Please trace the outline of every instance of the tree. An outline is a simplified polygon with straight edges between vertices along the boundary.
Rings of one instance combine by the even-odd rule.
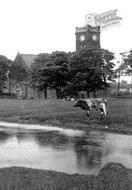
[[[117,80],[117,92],[119,96],[120,88],[121,80],[120,82],[121,75],[122,77],[125,73],[124,74],[124,69],[125,69],[123,65],[121,64],[122,65],[118,66],[119,67],[115,69],[114,74],[114,78],[117,78],[118,82]]]
[[[46,69],[47,68],[46,64],[50,61],[51,61],[51,59],[50,54],[40,53],[42,54],[40,54],[36,57],[34,62],[33,63],[30,68],[30,85],[34,90],[36,89],[38,91],[43,91],[44,93],[45,98],[47,98],[47,89],[49,85],[48,82],[49,81],[47,76]]]
[[[85,50],[78,52],[72,53],[58,52],[58,51],[51,54],[39,54],[35,60],[31,67],[31,76],[30,80],[32,88],[45,91],[45,98],[46,96],[46,89],[55,89],[57,98],[61,97],[63,93],[76,96],[79,91],[87,91],[88,96],[91,91],[96,95],[96,89],[106,89],[109,83],[112,79],[113,69],[114,65],[112,61],[114,57],[113,53],[109,52],[108,50],[100,49],[95,49],[93,50]]]
[[[132,50],[128,51],[130,52],[126,52],[120,53],[121,57],[121,61],[119,62],[118,60],[118,64],[119,63],[121,64],[116,68],[114,73],[114,77],[118,79],[117,91],[119,95],[120,87],[120,77],[123,76],[131,76],[132,74]]]
[[[63,52],[56,51],[51,54],[52,61],[46,65],[49,67],[47,68],[49,73],[49,88],[57,90],[56,91],[56,95],[58,99],[61,95],[61,93],[63,89],[67,84],[69,76],[69,55],[67,53]]]
[[[114,57],[113,53],[103,49],[85,49],[87,50],[82,50],[78,52],[75,53],[73,57],[72,55],[70,67],[71,83],[75,86],[77,91],[79,91],[83,90],[87,91],[87,95],[89,96],[89,93],[92,92],[94,93],[94,96],[96,96],[96,90],[99,89],[106,89],[109,85],[109,81],[113,80],[112,79],[113,70],[114,64],[112,61],[114,58]]]
[[[28,73],[29,73],[22,65],[16,62],[12,62],[12,64],[10,66],[10,79],[15,80],[13,81],[18,82],[27,81],[28,77]]]
[[[122,57],[122,62],[119,68],[122,72],[124,75],[128,75],[128,76],[132,75],[132,50],[128,51],[130,52],[125,52],[121,53]]]
[[[63,52],[56,51],[49,55],[50,54],[41,54],[36,58],[34,63],[32,64],[31,71],[31,81],[32,87],[39,89],[37,90],[42,90],[46,91],[47,88],[51,89],[55,89],[57,98],[59,98],[61,95],[62,89],[66,86],[68,78],[68,73],[69,57],[67,53]],[[45,96],[46,98],[46,94],[45,92]]]
[[[0,55],[0,94],[2,94],[5,87],[5,81],[7,81],[7,76],[8,78],[7,74],[8,74],[9,67],[11,60],[10,60],[4,56]]]

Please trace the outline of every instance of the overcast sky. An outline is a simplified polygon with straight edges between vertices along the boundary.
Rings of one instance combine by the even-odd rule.
[[[118,9],[118,15],[123,18],[119,26],[111,27],[106,30],[101,32],[101,47],[108,49],[115,52],[120,52],[130,50],[132,47],[132,6],[131,0],[108,0],[110,1],[102,0],[0,0],[0,54],[6,56],[13,60],[19,50],[20,53],[30,53],[34,54],[50,52],[57,50],[70,51],[75,51],[75,26],[82,26],[86,24],[85,17],[88,14],[94,12],[98,14],[111,10]]]

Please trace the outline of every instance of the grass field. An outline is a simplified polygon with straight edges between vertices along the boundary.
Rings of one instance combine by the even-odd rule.
[[[48,124],[55,125],[68,128],[73,128],[88,129],[88,126],[94,128],[101,128],[105,126],[110,126],[110,129],[117,130],[123,130],[124,132],[128,130],[131,132],[132,126],[132,99],[128,98],[122,99],[124,98],[120,99],[108,99],[108,106],[107,104],[108,112],[108,117],[106,121],[104,120],[100,120],[100,117],[99,112],[92,112],[90,116],[90,120],[88,120],[84,111],[79,108],[75,108],[73,107],[74,103],[73,101],[53,100],[10,100],[8,99],[0,100],[0,120],[4,121],[28,123],[33,123]]]

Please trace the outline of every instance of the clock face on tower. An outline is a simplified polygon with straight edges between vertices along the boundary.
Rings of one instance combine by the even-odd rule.
[[[93,41],[96,41],[97,39],[97,35],[93,35],[92,37]]]
[[[100,47],[100,27],[93,27],[89,25],[82,27],[76,27],[76,33],[75,31],[76,39],[76,50],[77,52],[83,49],[100,49],[101,45]]]
[[[80,40],[82,43],[85,39],[85,36],[83,35],[80,36]]]

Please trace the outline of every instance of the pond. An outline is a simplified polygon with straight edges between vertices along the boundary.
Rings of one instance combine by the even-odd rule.
[[[19,166],[33,168],[52,170],[72,174],[78,173],[79,174],[92,174],[97,175],[102,167],[107,163],[112,162],[116,162],[120,163],[129,168],[132,168],[132,136],[128,135],[122,135],[96,131],[91,131],[87,133],[81,131],[67,130],[56,128],[48,130],[48,127],[39,126],[35,127],[35,125],[22,125],[16,124],[0,123],[0,168],[4,167]]]

